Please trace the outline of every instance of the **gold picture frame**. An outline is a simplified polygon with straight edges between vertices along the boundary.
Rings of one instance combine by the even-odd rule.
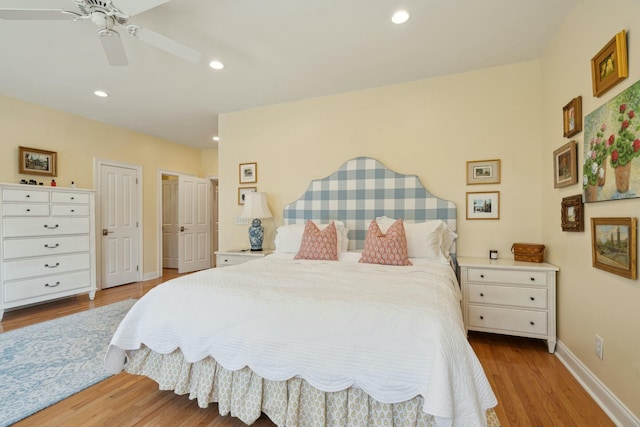
[[[553,152],[554,178],[554,188],[559,188],[578,183],[577,162],[577,145],[576,141],[570,141],[558,149]]]
[[[488,192],[466,192],[466,220],[498,220],[500,217],[500,192],[496,191]]]
[[[48,176],[57,177],[57,152],[39,149],[19,146],[19,173],[22,174]]]
[[[245,194],[255,192],[257,191],[257,187],[239,187],[238,190],[238,205],[244,205],[245,198]]]
[[[580,95],[579,97],[574,98],[567,104],[563,108],[563,136],[566,138],[572,137],[582,131],[582,99]]]
[[[636,234],[637,222],[636,218],[624,217],[618,217],[614,218],[591,218],[592,238],[592,261],[593,267],[634,280],[637,278],[636,239]]]
[[[611,39],[591,60],[593,96],[600,97],[621,81],[628,77],[628,65],[627,52],[626,31],[622,30]]]
[[[562,199],[561,208],[561,223],[562,231],[575,232],[584,232],[584,205],[582,199],[582,194],[566,197]]]
[[[467,161],[466,164],[467,172],[466,170],[467,185],[488,184],[499,184],[501,180],[501,162],[498,158],[489,160]]]
[[[239,184],[257,183],[257,165],[256,161],[251,163],[243,163],[239,164]]]

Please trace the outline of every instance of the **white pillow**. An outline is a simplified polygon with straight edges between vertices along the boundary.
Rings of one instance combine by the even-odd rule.
[[[275,253],[298,253],[304,232],[305,224],[303,223],[299,224],[284,225],[277,228],[277,233],[275,239]],[[347,250],[348,246],[348,235],[349,229],[345,227],[344,223],[340,221],[334,221],[335,223],[337,234],[337,248],[339,253]],[[329,223],[322,224],[317,221],[313,221],[322,231]]]
[[[457,236],[454,232],[450,230],[445,222],[441,220],[429,220],[422,222],[404,222],[408,254],[409,258],[425,258],[442,262],[448,263],[450,247]],[[396,221],[394,219],[384,216],[376,218],[376,222],[379,224],[380,228],[383,233]]]

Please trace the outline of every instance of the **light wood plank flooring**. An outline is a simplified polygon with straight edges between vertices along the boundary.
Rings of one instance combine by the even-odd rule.
[[[499,402],[496,411],[503,426],[610,426],[614,425],[554,355],[548,354],[546,344],[539,340],[478,333],[470,333],[470,342],[483,366]],[[144,377],[121,373],[74,395],[19,422],[16,426],[210,426],[228,427],[245,426],[236,418],[219,416],[215,403],[202,410],[186,396],[179,396],[170,391],[159,391],[155,382]],[[174,270],[164,270],[164,278],[98,291],[94,301],[83,295],[7,312],[0,324],[0,333],[6,331],[130,298],[139,298],[156,285],[177,275]],[[253,425],[258,427],[275,426],[264,416]]]

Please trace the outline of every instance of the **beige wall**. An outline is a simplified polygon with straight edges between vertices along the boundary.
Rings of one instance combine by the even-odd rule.
[[[202,176],[207,177],[212,177],[218,175],[218,148],[213,148],[211,149],[205,149],[201,150],[201,164]]]
[[[581,184],[553,190],[552,152],[568,141],[562,138],[562,107],[575,97],[581,94],[583,114],[588,114],[640,79],[640,60],[637,47],[640,42],[640,5],[637,1],[619,0],[602,1],[584,0],[578,2],[553,42],[545,52],[542,62],[543,88],[543,132],[542,193],[544,202],[541,207],[543,241],[550,246],[549,261],[559,265],[558,334],[563,344],[625,404],[640,419],[640,285],[638,280],[629,280],[591,267],[591,244],[590,219],[594,217],[638,217],[640,213],[640,199],[585,204],[585,233],[562,232],[560,225],[560,206],[562,198],[582,192]],[[590,59],[621,29],[628,30],[629,64],[629,77],[600,98],[592,97]],[[596,333],[604,339],[604,360],[598,359],[593,352]],[[574,137],[579,147],[579,177],[582,178],[583,144],[583,132]]]
[[[16,100],[8,97],[0,96],[0,128],[2,132],[2,142],[0,146],[0,182],[16,183],[23,179],[36,179],[50,185],[50,179],[18,174],[18,146],[25,146],[58,152],[58,175],[56,179],[58,186],[68,186],[74,180],[78,188],[94,188],[94,159],[97,158],[133,164],[142,166],[143,190],[143,244],[144,255],[143,272],[148,276],[158,272],[157,257],[157,194],[158,169],[178,171],[202,176],[201,151],[150,136],[126,130],[58,111]],[[98,246],[98,260],[100,255]]]
[[[469,73],[290,103],[222,115],[219,122],[222,142],[219,149],[220,203],[220,249],[248,247],[247,226],[234,224],[242,209],[237,204],[238,164],[256,161],[258,165],[258,191],[266,191],[275,219],[265,221],[265,247],[272,246],[275,227],[282,224],[282,206],[300,197],[311,180],[329,175],[348,159],[362,155],[375,157],[389,168],[400,173],[417,174],[428,189],[437,196],[453,200],[459,208],[459,255],[488,256],[488,249],[496,249],[507,257],[512,241],[538,242],[541,238],[539,208],[541,200],[540,173],[540,69],[537,61]],[[501,193],[501,219],[497,221],[464,221],[466,191],[496,191]],[[502,183],[498,185],[466,186],[466,160],[502,159]]]

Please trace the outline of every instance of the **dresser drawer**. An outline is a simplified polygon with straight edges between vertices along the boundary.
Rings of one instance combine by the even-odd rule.
[[[468,301],[472,303],[493,304],[526,307],[526,308],[547,309],[547,288],[529,287],[496,286],[488,285],[477,285],[468,285]]]
[[[39,276],[56,274],[83,269],[88,269],[90,266],[90,257],[89,253],[49,256],[9,261],[4,261],[4,280],[7,281]]]
[[[20,217],[28,216],[26,217],[35,216],[49,216],[50,209],[48,204],[24,203],[17,203],[15,204],[3,204],[2,212],[4,216],[22,216]]]
[[[88,252],[90,249],[90,237],[86,235],[73,236],[37,238],[14,240],[6,239],[3,243],[3,253],[4,259],[11,259],[27,257],[45,256],[77,252]]]
[[[90,212],[88,205],[52,205],[52,216],[88,216]]]
[[[44,277],[19,281],[5,284],[4,302],[9,303],[31,298],[63,292],[75,289],[89,288],[91,284],[90,270],[88,270],[59,275],[52,275]]]
[[[482,306],[471,305],[467,306],[469,327],[499,330],[507,332],[547,335],[547,311],[542,312]]]
[[[19,237],[42,236],[69,234],[88,234],[90,231],[90,223],[89,218],[85,217],[77,218],[66,218],[62,217],[52,218],[37,218],[7,218],[3,220],[4,233],[4,237]]]
[[[77,204],[88,204],[90,201],[90,195],[86,193],[66,192],[53,192],[52,195],[52,203]]]
[[[250,257],[239,255],[223,255],[219,254],[216,258],[216,267],[222,267],[241,264],[254,259]]]
[[[3,201],[8,202],[49,202],[50,198],[48,191],[40,191],[32,189],[3,189],[2,195]]]
[[[524,270],[487,269],[479,268],[468,268],[468,280],[472,282],[500,283],[515,284],[542,285],[547,285],[547,273],[542,271]]]

